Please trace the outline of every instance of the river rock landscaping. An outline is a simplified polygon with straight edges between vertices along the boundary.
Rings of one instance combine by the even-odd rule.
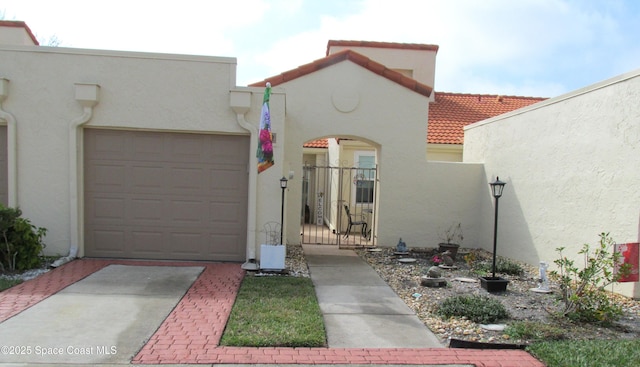
[[[427,287],[421,285],[421,279],[433,265],[437,265],[439,259],[437,249],[412,249],[407,256],[417,260],[413,262],[400,262],[393,248],[382,248],[375,251],[361,249],[355,250],[366,262],[370,264],[385,281],[435,334],[444,340],[451,338],[455,339],[481,342],[526,344],[536,340],[547,339],[631,339],[640,338],[640,302],[617,295],[611,294],[623,307],[624,314],[618,322],[607,327],[595,324],[574,323],[557,315],[559,308],[558,298],[559,286],[550,280],[550,293],[541,293],[530,291],[539,287],[539,268],[507,259],[499,258],[508,268],[521,269],[521,274],[495,274],[509,280],[506,293],[490,293],[481,288],[478,278],[480,274],[490,268],[492,255],[488,252],[475,249],[460,249],[453,265],[441,270],[441,276],[448,284],[443,287]],[[504,305],[509,314],[509,318],[498,323],[505,325],[513,325],[526,330],[517,330],[515,337],[495,325],[481,325],[462,317],[453,317],[446,319],[436,315],[437,307],[448,298],[461,295],[473,295],[486,296],[497,300]]]

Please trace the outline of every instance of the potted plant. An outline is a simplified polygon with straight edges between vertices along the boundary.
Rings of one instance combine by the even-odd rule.
[[[454,223],[444,230],[439,233],[439,237],[443,242],[439,243],[439,252],[443,252],[448,251],[451,253],[451,257],[454,261],[456,258],[457,252],[463,240],[463,235],[461,225],[461,223],[457,222],[459,223]]]

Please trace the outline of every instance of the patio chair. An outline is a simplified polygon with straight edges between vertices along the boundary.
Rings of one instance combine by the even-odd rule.
[[[343,206],[347,215],[348,221],[348,226],[344,238],[348,238],[350,233],[353,226],[361,226],[361,233],[363,237],[366,237],[368,225],[363,214],[360,216],[359,220],[355,220],[356,216],[350,213],[350,208],[346,205]]]

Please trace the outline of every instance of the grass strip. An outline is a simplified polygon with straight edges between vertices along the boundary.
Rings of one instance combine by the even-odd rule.
[[[586,340],[582,341],[564,341],[535,343],[528,347],[526,350],[550,367],[637,367],[640,362],[640,340]]]
[[[227,346],[280,347],[326,347],[326,335],[322,316],[311,279],[307,278],[274,276],[270,277],[264,277],[246,276],[243,280],[224,333],[221,339],[220,345]]]
[[[16,279],[0,278],[0,291],[4,291],[5,290],[21,283],[22,283],[22,279]]]

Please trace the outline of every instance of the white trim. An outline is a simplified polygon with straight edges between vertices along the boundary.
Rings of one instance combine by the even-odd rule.
[[[70,246],[68,258],[73,258],[84,255],[84,233],[83,220],[84,216],[83,203],[84,196],[83,163],[83,137],[82,126],[92,119],[93,113],[93,108],[98,102],[99,85],[95,84],[75,83],[76,99],[83,107],[83,113],[75,119],[71,121],[69,133],[69,156],[70,212]]]
[[[3,101],[8,97],[9,80],[4,78],[0,78],[0,119],[7,121],[7,201],[8,207],[18,207],[17,165],[17,122],[14,115],[4,110],[2,106]]]

